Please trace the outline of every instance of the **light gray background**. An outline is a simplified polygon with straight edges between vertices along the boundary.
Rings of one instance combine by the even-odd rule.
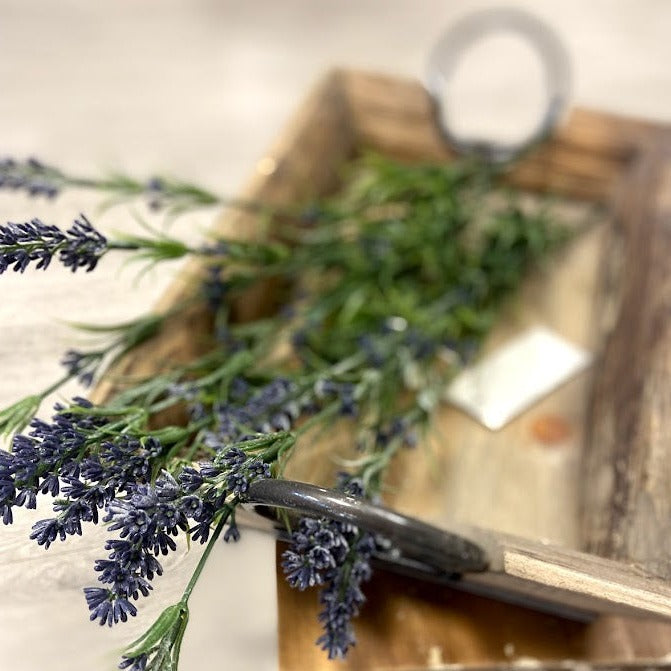
[[[411,76],[421,76],[428,50],[445,26],[472,9],[492,5],[488,2],[435,0],[302,0],[241,2],[206,0],[98,0],[0,0],[0,156],[37,156],[79,173],[124,170],[143,177],[160,171],[198,181],[223,193],[235,193],[315,79],[332,65],[345,65]],[[12,671],[113,669],[118,647],[133,638],[156,612],[178,595],[195,557],[179,558],[174,572],[158,580],[157,594],[142,605],[142,618],[109,632],[88,623],[80,587],[95,582],[91,564],[103,542],[100,534],[44,551],[23,541],[36,515],[23,514],[12,530],[0,529],[0,666]],[[574,100],[577,104],[671,122],[671,3],[666,0],[544,0],[508,3],[531,9],[554,27],[568,46],[575,69]],[[59,271],[0,277],[0,407],[49,383],[59,373],[57,360],[73,339],[63,320],[111,321],[136,316],[152,304],[170,280],[170,273],[153,274],[134,287],[134,270],[121,270],[118,260],[108,259],[94,275],[82,277]],[[185,644],[183,669],[275,669],[274,549],[271,540],[249,534],[237,548],[223,547],[217,551],[193,600],[192,624]],[[500,54],[485,50],[472,55],[455,85],[469,104],[462,120],[509,131],[530,120],[539,105],[537,65],[519,59],[525,48],[505,43]],[[66,226],[81,210],[95,215],[95,199],[77,192],[53,203],[0,194],[0,220],[23,220],[36,216]],[[116,209],[94,219],[103,230],[132,229],[135,225],[125,209]],[[207,226],[213,215],[206,213],[177,225],[176,232],[191,237]]]

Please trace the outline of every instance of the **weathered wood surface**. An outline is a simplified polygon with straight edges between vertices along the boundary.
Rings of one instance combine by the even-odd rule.
[[[545,603],[552,603],[558,613],[564,608],[569,617],[571,609],[588,613],[602,613],[654,618],[658,621],[669,622],[671,613],[671,584],[664,580],[655,580],[643,572],[639,573],[629,565],[589,554],[490,531],[490,538],[485,540],[492,563],[489,571],[462,576],[463,589],[479,592],[479,587],[512,591],[512,595],[538,600],[537,607],[546,610]]]
[[[636,563],[666,578],[671,577],[671,465],[668,418],[671,407],[671,271],[671,147],[666,147],[640,166],[626,201],[620,204],[618,235],[619,249],[604,292],[618,294],[607,298],[619,304],[611,333],[604,348],[595,386],[590,414],[590,433],[584,461],[585,474],[591,485],[585,492],[583,531],[586,548],[598,554]]]
[[[597,372],[589,417],[590,432],[586,444],[583,468],[585,482],[582,517],[582,534],[587,551],[639,566],[668,580],[671,576],[671,494],[669,487],[671,472],[671,455],[668,417],[671,406],[671,321],[671,285],[668,265],[671,258],[671,153],[668,141],[662,143],[637,166],[627,197],[619,200],[613,254],[603,285],[604,305],[609,305],[612,329],[604,347],[601,363]],[[671,649],[671,627],[628,622],[615,618],[606,618],[595,626],[594,648],[624,659],[668,654]]]

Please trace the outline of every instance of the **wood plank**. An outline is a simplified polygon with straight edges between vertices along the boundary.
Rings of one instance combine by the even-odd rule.
[[[662,136],[669,138],[671,132],[668,127],[640,121],[625,119],[591,110],[579,109],[572,111],[565,123],[559,128],[550,142],[529,153],[511,172],[511,183],[520,188],[543,191],[590,200],[602,200],[609,197],[624,166],[646,147],[655,145]],[[426,92],[418,81],[354,71],[342,73],[342,79],[350,104],[352,121],[360,146],[403,159],[428,160],[446,160],[454,155],[444,144],[434,122],[434,110]]]
[[[671,497],[668,490],[671,462],[667,416],[669,411],[671,373],[669,344],[671,335],[671,284],[667,267],[671,246],[671,146],[667,142],[636,168],[626,200],[621,200],[616,249],[603,282],[604,304],[611,304],[612,330],[607,341],[596,377],[589,424],[591,430],[584,457],[585,488],[583,497],[582,532],[585,548],[593,553],[627,562],[667,579],[671,576],[669,529],[671,525]],[[609,617],[594,625],[589,645],[595,655],[633,659],[641,655],[662,656],[671,652],[671,627],[634,622]]]
[[[666,578],[671,577],[671,495],[668,485],[671,474],[671,454],[665,419],[671,408],[671,360],[669,346],[671,342],[671,274],[668,269],[671,247],[671,154],[663,154],[639,166],[626,203],[622,203],[619,252],[622,258],[613,260],[619,281],[607,280],[607,290],[610,294],[603,302],[620,302],[617,317],[604,349],[595,384],[589,424],[591,430],[584,461],[586,477],[591,484],[585,491],[583,525],[585,547],[594,553],[639,564]]]
[[[538,607],[544,607],[542,601],[554,602],[560,608],[581,610],[587,613],[604,613],[653,618],[659,621],[671,621],[671,585],[663,579],[655,580],[642,571],[638,573],[628,565],[589,554],[497,533],[490,533],[487,546],[496,546],[492,554],[500,564],[492,566],[492,570],[480,574],[465,575],[462,579],[466,586],[483,587],[510,592],[513,599],[516,594],[527,596],[530,600],[539,599]]]

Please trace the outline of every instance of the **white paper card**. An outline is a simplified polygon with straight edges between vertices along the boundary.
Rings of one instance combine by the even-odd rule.
[[[592,355],[584,349],[574,345],[550,330],[542,327],[534,327],[499,348],[474,365],[465,369],[452,381],[446,392],[446,400],[463,410],[491,430],[498,430],[519,414],[592,363]]]

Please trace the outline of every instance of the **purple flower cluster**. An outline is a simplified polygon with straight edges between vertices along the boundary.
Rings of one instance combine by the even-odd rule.
[[[317,640],[317,644],[328,653],[329,659],[344,658],[348,650],[356,641],[351,620],[358,615],[366,599],[360,587],[362,583],[370,580],[372,573],[370,561],[376,546],[373,536],[367,533],[359,534],[351,539],[350,554],[345,565],[332,571],[326,586],[321,592],[320,598],[323,608],[318,617],[324,631]]]
[[[94,378],[99,366],[103,359],[104,351],[86,352],[71,349],[66,351],[60,363],[72,377],[76,377],[83,386],[88,387],[93,383]]]
[[[314,384],[314,392],[318,402],[328,398],[337,398],[340,403],[340,414],[346,417],[355,417],[358,412],[358,408],[355,393],[355,386],[348,382],[337,382],[332,380],[320,379]]]
[[[283,553],[282,566],[287,580],[292,587],[302,590],[318,585],[323,587],[320,594],[320,601],[323,607],[319,617],[324,631],[316,643],[328,653],[329,659],[344,657],[356,641],[351,621],[358,614],[365,600],[360,584],[369,580],[372,574],[370,560],[376,548],[376,539],[370,534],[359,530],[356,526],[334,520],[303,518],[292,535],[291,547]],[[355,478],[341,482],[340,489],[350,495],[361,497],[365,494],[361,482]]]
[[[301,590],[324,584],[328,577],[328,572],[345,562],[349,549],[349,545],[345,536],[342,532],[340,523],[323,519],[302,518],[299,522],[298,527],[291,535],[291,548],[284,552],[282,565],[287,580],[292,587]]]
[[[215,205],[221,201],[218,197],[191,184],[177,182],[159,177],[152,177],[145,184],[133,184],[132,195],[142,195],[146,197],[148,206],[151,210],[160,211],[168,208],[176,212],[184,211],[195,207]],[[121,191],[127,190],[127,185],[120,186]]]
[[[394,354],[399,348],[403,348],[411,358],[417,361],[426,361],[432,358],[440,345],[439,341],[414,327],[400,332],[395,329],[385,322],[378,331],[360,336],[358,340],[358,347],[366,356],[369,365],[376,368],[384,366],[387,361],[394,360]]]
[[[326,403],[339,402],[342,416],[355,416],[357,412],[356,388],[351,383],[322,379],[313,384],[299,384],[284,377],[277,377],[259,386],[241,376],[231,379],[226,400],[214,403],[212,410],[216,421],[214,428],[205,434],[204,443],[216,452],[233,444],[256,438],[260,435],[291,431],[300,417],[318,412]],[[192,419],[199,419],[207,412],[199,388],[187,382],[172,384],[168,390],[171,396],[186,400]]]
[[[10,524],[13,520],[12,510],[14,506],[36,507],[36,497],[38,493],[58,495],[60,487],[59,479],[78,478],[80,474],[78,456],[85,445],[88,434],[106,424],[107,419],[67,411],[58,403],[51,424],[35,418],[31,423],[31,430],[27,436],[19,435],[14,437],[11,452],[0,451],[0,513],[5,524]],[[79,408],[90,408],[91,404],[86,399],[74,398],[74,405]],[[44,543],[48,545],[53,530],[49,530],[44,537]],[[60,528],[56,528],[56,535],[60,535]],[[68,530],[77,527],[68,525]]]
[[[375,433],[375,444],[377,448],[383,448],[395,440],[402,440],[404,447],[414,448],[417,444],[417,435],[414,429],[406,417],[396,417],[378,427]]]
[[[104,549],[111,551],[107,559],[96,561],[95,568],[100,574],[98,578],[104,587],[85,588],[85,596],[91,613],[89,618],[110,626],[136,614],[136,608],[130,601],[149,594],[153,577],[162,574],[162,567],[157,558],[177,549],[175,538],[181,532],[189,532],[191,539],[206,542],[218,514],[227,506],[235,506],[237,501],[244,499],[250,484],[257,479],[270,477],[270,467],[259,459],[249,456],[240,448],[231,448],[216,457],[214,461],[201,463],[198,468],[184,467],[176,479],[164,471],[157,479],[154,485],[140,484],[128,489],[126,498],[113,498],[106,503],[106,521],[109,530],[118,532],[119,538],[109,540]],[[239,539],[239,534],[233,516],[223,538],[227,541]]]
[[[160,455],[163,449],[159,441],[151,437],[143,441],[122,434],[113,441],[104,441],[96,453],[90,455],[60,473],[63,484],[61,491],[65,498],[57,498],[52,506],[58,517],[38,521],[33,527],[31,538],[47,548],[58,536],[62,541],[69,535],[82,535],[81,522],[97,523],[99,518],[98,510],[107,507],[119,493],[133,491],[138,484],[148,482],[151,477],[153,460]],[[58,492],[55,486],[52,492],[55,496]]]
[[[223,277],[222,267],[218,265],[210,265],[207,269],[207,276],[203,281],[201,285],[202,293],[211,311],[215,312],[225,304],[231,289],[230,282]]]
[[[130,656],[124,655],[122,662],[118,666],[119,669],[131,671],[146,671],[149,659],[149,655],[146,653],[142,653],[138,655]]]
[[[216,405],[217,427],[216,431],[208,437],[208,443],[216,449],[220,445],[248,439],[259,433],[271,433],[279,431],[289,431],[304,409],[303,404],[297,400],[298,390],[295,384],[285,378],[279,377],[255,390],[241,378],[234,378],[231,387],[230,402]]]
[[[100,624],[109,626],[136,614],[136,607],[130,602],[142,596],[147,596],[152,588],[150,581],[157,575],[162,575],[163,569],[156,556],[177,549],[173,538],[180,530],[185,531],[188,527],[185,498],[180,496],[180,488],[172,477],[164,472],[157,480],[154,487],[147,484],[137,485],[126,499],[115,499],[107,503],[105,522],[109,522],[109,531],[118,530],[120,538],[108,540],[104,549],[111,551],[107,559],[95,561],[95,570],[100,573],[98,579],[107,587],[92,587],[84,589],[91,620],[99,620]]]
[[[413,359],[420,361],[424,361],[429,359],[434,356],[438,348],[439,343],[434,339],[412,327],[405,335],[403,344],[408,350]]]
[[[80,216],[66,232],[53,225],[46,225],[38,219],[23,223],[10,223],[0,226],[0,275],[10,268],[17,272],[24,272],[31,262],[37,262],[36,268],[46,270],[56,253],[60,262],[74,272],[81,268],[91,271],[95,268],[100,258],[107,249],[107,239],[95,229],[84,215]]]
[[[60,185],[55,176],[55,171],[33,158],[21,162],[8,158],[0,161],[0,187],[17,191],[22,191],[31,196],[38,196],[42,195],[52,199],[58,194]]]
[[[149,197],[148,207],[155,211],[159,211],[164,206],[163,199],[166,187],[164,180],[158,177],[152,177],[147,182],[144,189]]]
[[[178,476],[179,485],[186,498],[186,514],[197,523],[189,529],[191,539],[204,543],[208,540],[215,516],[226,504],[227,499],[232,496],[243,500],[251,482],[256,479],[270,477],[270,467],[258,459],[250,458],[240,448],[230,448],[224,452],[213,462],[201,462],[198,468],[185,467]],[[237,540],[239,534],[233,522],[225,533],[225,540]]]

